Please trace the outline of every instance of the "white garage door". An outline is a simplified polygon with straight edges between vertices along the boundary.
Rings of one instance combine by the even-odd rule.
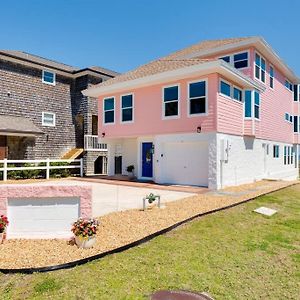
[[[208,144],[205,142],[183,142],[179,143],[164,143],[163,168],[162,172],[163,176],[163,182],[167,183],[187,185],[208,186]]]
[[[71,225],[79,216],[79,203],[80,201],[78,197],[60,197],[56,198],[38,198],[8,199],[8,218],[10,222],[7,234],[9,238],[62,238],[71,236]]]

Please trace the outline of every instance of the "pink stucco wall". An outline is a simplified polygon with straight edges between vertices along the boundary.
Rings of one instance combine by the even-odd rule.
[[[0,186],[0,215],[2,214],[7,215],[7,203],[9,198],[23,198],[30,198],[57,197],[55,198],[64,197],[80,197],[80,216],[84,218],[88,218],[92,217],[92,191],[91,187],[81,186],[60,186],[56,185],[42,186],[33,185],[29,186],[23,185],[8,185],[4,186]]]

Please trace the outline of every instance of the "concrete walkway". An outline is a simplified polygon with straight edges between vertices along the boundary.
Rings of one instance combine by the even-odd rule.
[[[31,183],[33,185],[63,185],[61,186],[78,185],[91,186],[93,191],[93,216],[96,217],[105,215],[112,212],[128,210],[129,209],[142,209],[142,200],[147,194],[152,193],[156,195],[160,195],[162,203],[178,200],[195,195],[196,193],[178,191],[161,189],[149,187],[135,186],[130,186],[117,184],[113,184],[113,182],[105,183],[92,182],[81,180],[75,180],[70,179],[66,180]]]

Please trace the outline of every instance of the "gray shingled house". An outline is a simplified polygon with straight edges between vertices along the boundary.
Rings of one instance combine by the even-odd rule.
[[[80,69],[20,51],[0,50],[0,160],[5,158],[13,160],[19,159],[74,158],[83,157],[85,174],[100,174],[105,172],[106,153],[105,146],[98,143],[98,112],[96,99],[83,96],[81,91],[110,78],[114,77],[119,73],[99,67],[89,67]]]

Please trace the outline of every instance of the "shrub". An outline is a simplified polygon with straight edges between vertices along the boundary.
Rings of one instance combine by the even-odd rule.
[[[53,177],[69,177],[71,174],[70,169],[53,169],[51,170],[50,171],[50,176]],[[50,166],[69,166],[70,164],[71,163],[63,162],[52,162],[51,161]]]

